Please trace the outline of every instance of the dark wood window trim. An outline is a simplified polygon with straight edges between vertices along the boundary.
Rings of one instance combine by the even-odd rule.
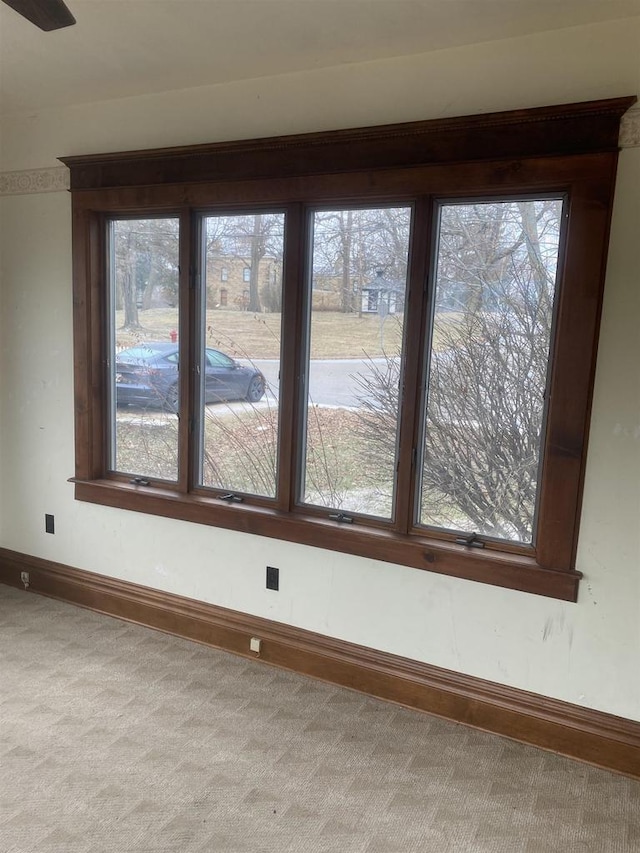
[[[636,98],[629,98],[420,123],[185,148],[61,158],[71,169],[73,223],[76,449],[75,493],[77,499],[316,546],[567,600],[576,600],[580,573],[574,569],[606,251],[617,160],[619,120]],[[175,488],[159,482],[139,486],[107,471],[105,337],[106,332],[105,223],[110,216],[171,214],[181,217],[181,326],[185,363],[195,364],[195,299],[192,288],[194,215],[203,210],[240,211],[273,204],[288,211],[282,368],[281,448],[295,448],[297,399],[296,364],[300,363],[302,239],[304,209],[317,204],[412,203],[424,223],[437,199],[494,198],[559,192],[568,199],[568,228],[555,333],[535,547],[488,542],[481,551],[457,544],[447,533],[403,532],[387,527],[341,525],[310,508],[295,506],[291,492],[275,506],[258,501],[230,505],[190,485],[188,417],[181,419],[180,459],[182,474]],[[408,298],[418,304],[417,288],[427,272],[424,259],[414,262]],[[293,453],[281,453],[280,483],[291,482]],[[193,381],[182,383],[181,413],[192,412]],[[416,426],[415,411],[402,421],[403,441]],[[417,363],[409,359],[407,383],[420,382]]]

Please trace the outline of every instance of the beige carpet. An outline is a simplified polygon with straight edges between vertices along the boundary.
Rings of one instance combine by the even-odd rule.
[[[168,636],[0,585],[0,853],[244,853],[449,853],[547,853],[615,853],[640,852],[640,783],[582,764]]]

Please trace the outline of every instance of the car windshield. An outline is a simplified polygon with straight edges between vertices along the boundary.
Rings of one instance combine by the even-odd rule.
[[[123,362],[138,362],[153,358],[161,354],[159,350],[155,349],[150,345],[142,345],[125,350],[117,354],[117,360]]]
[[[216,350],[207,349],[207,356],[211,365],[216,366],[231,367],[236,363],[230,357]]]

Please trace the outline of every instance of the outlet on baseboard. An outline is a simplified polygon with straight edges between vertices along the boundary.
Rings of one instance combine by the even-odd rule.
[[[25,588],[25,589],[29,587],[30,583],[30,577],[29,572],[25,571],[21,571],[20,575],[20,579],[23,584]]]
[[[55,534],[55,523],[53,514],[45,514],[45,532],[51,534]]]

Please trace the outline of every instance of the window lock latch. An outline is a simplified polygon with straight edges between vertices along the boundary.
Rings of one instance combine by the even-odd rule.
[[[151,485],[150,481],[144,478],[140,477],[136,477],[132,479],[131,478],[130,483],[139,486],[149,486]]]
[[[329,519],[336,521],[340,523],[344,523],[353,524],[354,522],[354,518],[350,516],[342,513],[329,514]]]
[[[485,543],[479,539],[477,533],[473,532],[468,535],[468,536],[456,538],[455,541],[456,544],[463,545],[467,547],[477,548],[481,549],[485,547]]]
[[[229,493],[219,496],[221,500],[231,503],[235,502],[237,503],[241,503],[244,501],[243,497],[234,493]]]

